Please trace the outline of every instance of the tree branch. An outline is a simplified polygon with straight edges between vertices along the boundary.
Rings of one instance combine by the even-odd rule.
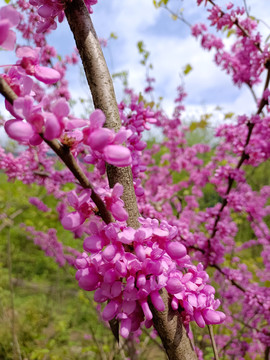
[[[82,62],[86,76],[92,95],[95,108],[100,109],[104,112],[106,119],[105,126],[118,132],[121,127],[121,123],[112,80],[105,61],[97,35],[85,4],[82,0],[74,0],[71,2],[66,2],[66,6],[65,13],[71,30],[73,34]],[[128,221],[128,225],[134,228],[140,227],[138,220],[139,214],[134,190],[132,173],[130,167],[120,168],[107,164],[107,173],[110,186],[111,188],[118,182],[122,184],[124,188],[122,199],[125,203],[125,207],[129,215]]]
[[[160,337],[168,357],[171,360],[196,360],[197,357],[194,351],[193,346],[188,336],[181,319],[179,311],[173,311],[170,305],[170,301],[166,289],[159,291],[165,305],[165,310],[161,312],[156,309],[150,301],[149,306],[153,315],[153,319],[154,325]]]
[[[217,348],[214,336],[213,327],[212,325],[207,325],[208,327],[210,337],[213,350],[214,355],[214,359],[217,360],[219,360],[219,357]]]

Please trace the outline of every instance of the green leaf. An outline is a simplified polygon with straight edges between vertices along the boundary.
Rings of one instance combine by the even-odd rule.
[[[153,0],[153,6],[154,4],[155,8],[159,8],[161,6],[157,4],[156,0]]]
[[[140,93],[139,94],[138,103],[143,102],[145,102],[143,95]]]
[[[210,114],[206,114],[202,116],[200,122],[193,122],[191,123],[189,128],[191,132],[199,128],[204,129],[207,125],[208,124],[207,119],[213,115]]]
[[[110,37],[112,39],[118,39],[118,37],[115,33],[111,32]]]
[[[145,50],[144,49],[144,45],[143,41],[139,41],[137,44],[137,45],[139,52],[139,53],[143,53]]]
[[[234,115],[234,113],[233,112],[229,112],[224,114],[224,119],[231,119]]]
[[[191,132],[197,129],[198,127],[198,123],[197,122],[193,122],[191,123],[189,128]]]
[[[227,38],[229,38],[233,33],[234,35],[236,31],[234,29],[230,29],[227,34]]]
[[[192,69],[193,69],[191,65],[189,64],[187,64],[184,69],[183,72],[186,76]]]

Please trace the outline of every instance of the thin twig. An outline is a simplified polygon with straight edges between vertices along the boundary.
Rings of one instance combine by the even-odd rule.
[[[107,358],[106,354],[103,349],[96,337],[95,335],[95,331],[93,329],[91,325],[91,322],[89,322],[89,328],[90,332],[95,344],[96,344],[98,351],[101,360],[107,360]]]
[[[173,17],[176,19],[176,18],[184,23],[191,28],[192,25],[184,18],[182,14],[180,15],[179,15],[170,9],[167,5],[163,5],[162,8],[163,8],[169,12],[172,16]]]
[[[270,360],[270,346],[267,346],[265,350],[264,356],[264,360]]]
[[[210,337],[213,350],[214,355],[214,359],[217,360],[219,360],[219,357],[217,348],[214,336],[213,327],[212,325],[207,325],[208,327],[208,329]]]
[[[243,0],[246,13],[248,17],[250,17],[248,8],[246,0]]]
[[[11,325],[13,344],[13,359],[16,360],[22,360],[19,343],[18,342],[16,334],[16,321],[15,317],[14,298],[14,291],[12,279],[12,262],[11,247],[10,228],[8,229],[7,240],[7,253],[8,267],[9,281],[10,295],[11,315]]]
[[[147,329],[142,328],[142,332],[148,336],[151,340],[151,341],[155,343],[155,345],[157,345],[161,351],[162,350],[164,352],[165,352],[163,347],[155,338],[151,337],[147,331],[145,330]]]

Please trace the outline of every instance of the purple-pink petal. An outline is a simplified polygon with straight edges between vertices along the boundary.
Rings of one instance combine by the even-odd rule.
[[[199,327],[204,328],[206,324],[204,319],[201,313],[201,311],[196,309],[194,312],[194,319],[198,325]]]
[[[101,128],[92,132],[88,138],[87,143],[94,151],[98,151],[101,152],[104,148],[106,146],[112,143],[114,139],[114,133],[110,130],[106,128]]]
[[[56,138],[60,137],[62,130],[61,126],[58,120],[53,114],[49,114],[47,117],[45,127],[44,137],[48,140],[52,140]]]
[[[112,214],[116,220],[122,221],[126,221],[128,218],[128,214],[126,210],[124,209],[123,205],[116,202],[117,203],[112,204],[111,209]]]
[[[5,20],[0,20],[0,47],[3,42],[4,44],[4,42],[8,36],[10,25],[8,20],[4,19]]]
[[[12,26],[16,26],[19,24],[20,20],[20,16],[19,14],[12,6],[8,5],[0,8],[0,19],[7,19],[9,22],[11,27]]]
[[[104,124],[106,120],[106,118],[103,112],[99,109],[96,109],[90,116],[90,126],[92,130],[96,129],[101,128]]]
[[[37,79],[45,83],[46,84],[51,84],[55,83],[59,80],[61,76],[59,72],[53,69],[37,65],[35,67],[35,74],[34,74],[36,78]]]
[[[211,309],[204,309],[202,312],[202,314],[205,320],[206,324],[220,324],[223,320],[219,313],[219,312],[216,311]]]
[[[124,338],[128,338],[129,334],[130,334],[131,326],[131,319],[129,318],[125,319],[124,318],[121,322],[120,327],[120,335]]]
[[[172,259],[176,259],[181,258],[187,254],[187,252],[186,247],[182,244],[178,242],[174,241],[176,242],[169,242],[166,247],[166,249],[168,253]]]
[[[150,293],[151,300],[152,302],[155,307],[158,311],[163,311],[165,310],[165,306],[163,301],[158,291],[154,291]]]
[[[99,276],[97,272],[91,267],[92,268],[87,268],[82,270],[78,270],[80,271],[80,275],[78,285],[83,289],[87,291],[91,291],[95,290],[98,286],[99,280]]]
[[[76,211],[77,212],[73,212],[69,213],[62,218],[61,222],[63,226],[66,230],[74,230],[81,225],[84,221],[84,220],[78,212]]]
[[[176,294],[182,291],[184,288],[182,284],[178,278],[174,277],[170,277],[167,282],[167,287],[166,285],[167,291],[171,294]]]
[[[104,148],[103,152],[105,161],[110,164],[120,167],[124,167],[130,165],[132,161],[131,154],[129,149],[123,146],[117,145],[109,145]]]
[[[97,252],[101,250],[103,248],[104,244],[104,239],[98,235],[92,235],[92,236],[85,238],[83,245],[84,250],[90,252]]]
[[[66,100],[62,98],[61,98],[53,105],[52,110],[56,117],[61,118],[68,116],[69,112],[70,111],[69,106]],[[49,70],[51,70],[50,68]]]
[[[102,316],[105,321],[109,321],[113,319],[116,314],[119,307],[119,304],[115,301],[110,301],[106,306],[103,311]]]
[[[5,123],[5,130],[9,137],[13,139],[18,141],[27,142],[35,133],[32,127],[29,123],[24,122],[20,120],[10,120]]]
[[[13,30],[9,30],[9,31],[6,38],[5,39],[1,44],[0,46],[5,49],[10,51],[13,50],[16,42],[16,35],[14,31]]]

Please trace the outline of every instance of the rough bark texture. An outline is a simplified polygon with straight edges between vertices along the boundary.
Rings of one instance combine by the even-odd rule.
[[[94,104],[96,109],[101,109],[104,113],[106,117],[106,127],[113,129],[117,132],[121,128],[121,123],[112,80],[105,60],[91,19],[83,1],[81,0],[74,0],[71,2],[67,2],[65,13],[74,36],[77,47],[81,58],[88,83],[91,91]],[[107,165],[107,171],[110,187],[113,187],[117,182],[122,184],[124,188],[124,193],[122,197],[127,211],[129,215],[128,225],[135,228],[139,227],[138,219],[139,213],[133,186],[133,179],[130,167],[118,168],[111,165]]]
[[[183,325],[178,311],[173,311],[170,305],[168,294],[165,289],[161,289],[160,293],[165,305],[165,310],[161,312],[155,309],[152,303],[149,300],[149,306],[152,312],[154,325],[161,339],[167,355],[170,360],[196,360],[197,358],[190,340],[187,335],[186,331]]]

